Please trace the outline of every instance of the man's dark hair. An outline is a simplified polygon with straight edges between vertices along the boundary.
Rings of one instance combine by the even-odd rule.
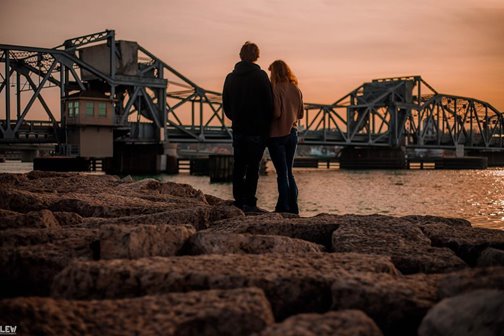
[[[240,51],[240,57],[242,61],[244,61],[255,62],[259,57],[259,50],[258,46],[254,43],[247,41],[242,47]]]

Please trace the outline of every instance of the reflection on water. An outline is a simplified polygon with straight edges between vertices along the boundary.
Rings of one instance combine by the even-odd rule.
[[[479,226],[504,229],[504,169],[472,170],[390,170],[356,171],[319,169],[295,171],[299,189],[299,203],[302,216],[311,216],[323,212],[338,214],[381,214],[397,216],[416,214],[467,218],[475,226]],[[206,193],[228,199],[232,198],[231,184],[209,184],[209,177],[198,177],[185,174],[171,176],[163,175],[162,180],[190,184]],[[258,205],[268,210],[273,210],[277,199],[275,172],[260,178],[258,189]]]
[[[382,214],[398,216],[414,214],[467,218],[476,226],[504,229],[504,168],[483,170],[409,170],[355,171],[318,169],[320,170],[299,170],[295,172],[300,192],[299,201],[302,216],[310,216],[323,212],[339,214]],[[161,180],[189,184],[205,193],[228,199],[232,198],[231,183],[218,183],[210,184],[208,177],[192,176],[185,174],[155,176]],[[258,189],[258,205],[268,210],[273,210],[277,196],[276,185],[276,177],[272,169],[271,174],[260,178]],[[31,163],[7,162],[0,164],[0,172],[26,172],[32,169]]]

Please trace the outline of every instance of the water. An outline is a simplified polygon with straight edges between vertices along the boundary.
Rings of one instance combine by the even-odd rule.
[[[504,168],[483,170],[382,170],[354,171],[331,169],[296,170],[295,174],[300,192],[299,203],[302,216],[311,216],[322,212],[338,214],[381,214],[397,216],[416,214],[467,218],[475,226],[504,229]],[[231,183],[209,183],[209,178],[204,176],[191,176],[186,173],[177,175],[160,175],[155,177],[162,180],[189,184],[205,193],[226,199],[232,199]],[[260,177],[258,189],[258,206],[271,211],[274,207],[277,195],[276,186],[276,177],[273,170],[268,175]],[[31,163],[9,162],[0,163],[0,172],[26,172],[32,169]]]

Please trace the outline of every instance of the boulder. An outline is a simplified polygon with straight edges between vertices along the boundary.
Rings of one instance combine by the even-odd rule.
[[[333,218],[320,216],[305,218],[284,218],[281,214],[275,213],[253,216],[249,216],[245,218],[234,218],[218,221],[211,224],[209,230],[213,232],[250,234],[273,235],[285,236],[309,241],[326,247],[330,249],[332,232],[338,228],[339,224],[335,223]]]
[[[72,193],[65,194],[55,200],[50,202],[48,206],[52,211],[67,212],[73,212],[78,214],[83,217],[114,217],[138,215],[147,214],[165,211],[176,208],[180,208],[184,205],[177,204],[173,204],[162,202],[153,202],[129,195],[125,196],[117,194],[113,194],[113,190],[102,192],[97,192],[92,194]]]
[[[504,267],[489,267],[487,268],[481,268],[467,269],[447,274],[441,277],[437,285],[438,287],[438,294],[440,298],[444,298],[453,296],[480,289],[491,289],[504,290]]]
[[[0,218],[15,216],[21,214],[18,212],[12,211],[10,210],[0,209]]]
[[[504,291],[494,290],[477,290],[443,300],[437,304],[427,313],[420,326],[418,333],[419,336],[456,336],[493,335],[498,336],[503,334],[504,326]]]
[[[410,215],[406,216],[400,217],[399,218],[407,221],[417,225],[423,225],[435,223],[440,223],[445,224],[452,227],[472,227],[471,222],[465,219],[459,218],[442,217],[426,215],[420,216],[422,215]]]
[[[436,285],[440,275],[429,275],[421,274],[404,276],[381,273],[354,273],[346,277],[341,277],[335,280],[332,286],[333,309],[337,310],[344,309],[355,309],[362,310],[374,320],[380,327],[385,335],[414,335],[422,319],[426,313],[438,300],[437,289]]]
[[[43,209],[47,209],[48,201],[43,197],[34,193],[28,191],[20,190],[2,186],[0,189],[0,208],[5,210],[9,210],[17,212],[23,213],[31,211],[38,211]]]
[[[443,248],[431,247],[430,241],[417,226],[409,223],[395,222],[386,222],[362,223],[341,224],[339,228],[332,233],[332,249],[336,252],[353,252],[391,256],[395,266],[404,274],[421,273],[432,273],[447,272],[468,266],[448,248]]]
[[[364,312],[357,310],[342,310],[330,312],[323,314],[301,314],[290,317],[281,323],[272,325],[268,327],[258,335],[262,336],[332,336],[336,335],[341,336],[383,336],[380,330],[373,321]]]
[[[3,217],[0,222],[0,230],[22,228],[36,228],[57,229],[61,229],[60,224],[58,220],[50,210],[44,209],[37,211],[31,211],[25,214],[20,214]]]
[[[481,252],[485,249],[489,247],[500,249],[504,249],[504,231],[495,229],[464,227],[455,227],[444,224],[429,224],[422,227],[424,234],[430,238],[433,246],[446,247],[451,249],[461,258],[470,265],[473,266],[476,264]]]
[[[258,287],[264,290],[271,303],[276,317],[281,319],[293,314],[303,312],[325,312],[331,307],[331,285],[336,279],[355,271],[397,273],[389,258],[380,256],[362,255],[350,253],[346,254],[306,253],[295,255],[284,254],[242,255],[237,254],[169,257],[158,257],[130,260],[119,259],[106,261],[88,262],[82,261],[74,262],[57,276],[53,284],[52,294],[57,297],[77,299],[97,299],[130,297],[171,292],[183,292],[193,290],[238,288],[247,287]]]
[[[504,250],[502,250],[491,248],[486,248],[481,252],[479,257],[477,261],[477,266],[479,267],[502,266],[504,266]]]
[[[82,221],[82,226],[93,228],[96,228],[106,224],[126,225],[153,224],[151,225],[164,224],[170,224],[174,225],[183,224],[190,224],[199,230],[206,229],[208,225],[211,211],[211,207],[207,206],[196,206],[192,207],[176,208],[172,210],[148,214],[140,215],[125,216],[113,218],[87,218]]]
[[[187,184],[183,184],[171,182],[163,182],[153,179],[144,179],[130,183],[124,183],[117,187],[117,191],[124,190],[128,192],[138,192],[148,194],[153,194],[151,193],[170,195],[180,197],[186,199],[192,199],[202,203],[207,204],[205,196],[200,190],[198,190]]]
[[[216,205],[233,205],[233,201],[231,200],[225,200],[215,196],[207,194],[204,194],[205,198],[208,204],[213,206]]]
[[[77,173],[66,173],[42,172],[31,172],[26,175],[29,178],[23,182],[18,184],[16,188],[36,193],[56,193],[61,196],[68,193],[72,193],[89,194],[102,192],[116,187],[121,183],[116,177],[109,175],[93,175]]]
[[[53,278],[74,259],[82,259],[89,260],[98,258],[98,248],[97,244],[98,230],[71,228],[58,230],[44,229],[24,228],[20,229],[12,229],[0,231],[0,266],[2,270],[0,274],[0,296],[31,295],[48,295]]]
[[[100,228],[100,259],[128,258],[131,259],[152,256],[174,256],[179,252],[185,243],[196,231],[192,225],[168,225],[163,224],[159,225],[102,225]]]
[[[49,229],[23,228],[17,229],[0,230],[0,247],[9,247],[14,248],[20,246],[34,245],[51,243],[69,249],[76,251],[76,256],[87,257],[91,256],[89,247],[94,241],[98,240],[98,230],[94,229],[79,228]]]
[[[0,325],[9,325],[16,322],[18,334],[43,335],[152,335],[247,335],[259,332],[274,322],[270,306],[262,291],[256,288],[247,288],[243,289],[202,291],[184,293],[177,293],[129,299],[93,301],[73,301],[34,297],[10,299],[0,301]]]
[[[200,231],[189,239],[187,246],[187,253],[195,255],[202,254],[224,254],[228,253],[249,254],[280,253],[295,253],[318,252],[324,252],[323,246],[303,240],[281,236],[262,235],[240,234],[235,234],[214,232]]]
[[[246,217],[242,210],[234,206],[230,205],[223,204],[219,204],[217,205],[212,206],[210,214],[209,221],[212,222],[218,221],[224,219],[232,218],[237,219]]]
[[[62,227],[76,226],[80,225],[83,221],[83,218],[79,215],[75,213],[71,212],[55,212],[53,213],[59,223]]]
[[[0,248],[0,268],[3,270],[0,273],[0,297],[8,297],[34,295],[41,296],[46,296],[49,294],[51,285],[54,277],[68,265],[76,256],[74,251],[54,244],[42,244],[38,245],[22,246],[14,248],[8,247]]]
[[[21,174],[0,173],[0,184],[2,187],[11,186],[15,186],[27,179],[26,175],[22,174]]]

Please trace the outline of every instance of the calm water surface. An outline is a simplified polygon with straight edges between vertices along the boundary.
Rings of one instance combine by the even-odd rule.
[[[412,214],[445,216],[466,218],[476,226],[504,229],[504,168],[483,170],[386,170],[352,171],[333,169],[296,170],[295,174],[300,192],[299,201],[302,216],[311,216],[322,212],[338,214],[381,214],[399,216]],[[209,183],[209,177],[192,176],[183,173],[178,175],[159,175],[155,177],[164,181],[189,184],[205,193],[228,199],[232,198],[231,183]],[[258,189],[258,206],[273,211],[277,196],[275,171],[271,169],[269,175],[260,177]],[[7,162],[0,164],[0,172],[26,172],[31,170],[31,163]]]

